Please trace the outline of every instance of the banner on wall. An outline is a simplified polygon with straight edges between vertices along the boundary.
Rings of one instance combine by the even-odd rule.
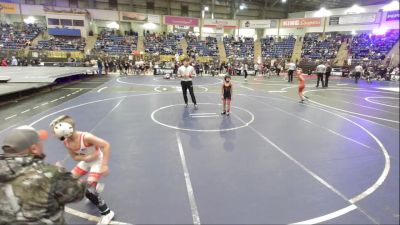
[[[281,21],[281,26],[284,28],[290,28],[309,27],[317,27],[321,26],[321,18],[297,18],[293,19],[285,19]]]
[[[194,27],[198,27],[200,23],[200,22],[199,18],[186,17],[174,16],[169,16],[165,15],[164,18],[164,23],[170,25],[187,26]]]
[[[240,27],[243,28],[276,28],[277,26],[277,20],[240,20]]]
[[[126,21],[134,21],[145,22],[149,22],[159,24],[161,19],[159,15],[154,15],[141,13],[131,12],[121,12],[121,20]]]
[[[17,4],[12,3],[8,3],[0,2],[0,13],[11,14],[16,14],[17,12]]]
[[[89,11],[85,10],[87,9],[72,8],[68,8],[52,6],[43,6],[43,11],[47,13],[51,13],[68,14],[80,14],[89,15]]]
[[[237,20],[233,20],[217,19],[204,19],[203,22],[203,26],[206,27],[214,27],[221,28],[219,27],[228,28],[238,28],[238,22]]]
[[[355,14],[339,16],[339,19],[338,24],[341,25],[361,24],[371,24],[380,22],[378,20],[378,18],[377,13],[367,13],[363,14]]]
[[[398,10],[394,11],[391,11],[387,12],[386,21],[390,21],[399,20],[400,16],[398,15],[400,15]]]
[[[333,16],[329,17],[329,25],[339,25],[339,20],[340,16]]]

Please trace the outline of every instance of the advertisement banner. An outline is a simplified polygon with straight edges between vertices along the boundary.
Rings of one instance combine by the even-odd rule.
[[[153,23],[158,24],[161,22],[160,19],[160,15],[154,15],[142,13],[132,12],[121,12],[120,14],[121,20],[126,21],[132,21],[145,22],[149,22]]]
[[[12,3],[8,3],[0,2],[0,13],[9,14],[16,14],[17,12],[17,4]]]
[[[47,13],[65,14],[82,14],[84,15],[89,14],[89,11],[85,10],[87,9],[72,8],[68,8],[52,6],[43,6],[43,11]]]
[[[277,26],[277,20],[240,20],[240,28],[276,28]]]
[[[164,23],[170,25],[177,25],[184,26],[197,27],[200,25],[200,21],[199,18],[184,17],[176,16],[169,16],[165,15],[164,18]]]
[[[340,16],[333,16],[329,17],[329,25],[339,25],[339,20]]]
[[[321,18],[297,18],[293,19],[285,19],[281,21],[281,26],[284,28],[291,28],[310,27],[317,27],[321,26]]]
[[[377,23],[380,21],[377,21],[378,17],[376,13],[367,13],[365,14],[355,14],[339,16],[339,25],[361,24],[370,24]]]
[[[387,12],[386,21],[390,21],[399,20],[399,11],[397,10],[395,11],[391,11]]]
[[[162,23],[161,22],[161,16],[159,15],[148,14],[147,17],[147,22],[158,24]]]
[[[203,22],[203,26],[206,27],[216,27],[233,28],[238,28],[238,22],[237,20],[233,20],[217,19],[204,19]]]

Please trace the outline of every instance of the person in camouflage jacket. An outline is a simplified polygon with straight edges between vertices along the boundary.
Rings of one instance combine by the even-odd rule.
[[[12,130],[5,138],[2,147],[4,154],[0,156],[0,225],[10,224],[15,225],[46,224],[64,224],[64,208],[65,204],[81,200],[84,196],[85,192],[85,184],[72,177],[72,175],[63,168],[53,165],[47,164],[43,161],[45,157],[43,150],[43,145],[42,141],[48,137],[47,132],[42,130],[38,131],[28,126],[23,126]]]

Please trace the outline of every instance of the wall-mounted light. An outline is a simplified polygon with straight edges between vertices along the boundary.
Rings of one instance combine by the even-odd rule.
[[[142,25],[144,29],[149,30],[153,30],[157,28],[157,25],[153,23],[149,22],[147,23],[146,23]]]
[[[114,21],[112,22],[111,22],[108,24],[107,25],[108,28],[113,29],[119,29],[119,24]]]
[[[27,24],[31,24],[35,23],[36,19],[32,16],[27,17],[29,18],[24,19],[24,22]]]

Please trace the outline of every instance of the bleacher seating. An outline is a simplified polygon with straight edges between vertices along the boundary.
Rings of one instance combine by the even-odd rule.
[[[213,37],[206,37],[206,41],[201,41],[200,38],[193,35],[188,37],[188,55],[193,56],[197,55],[202,56],[218,56],[218,54],[217,39]]]
[[[370,60],[383,60],[399,39],[399,30],[389,30],[386,34],[380,35],[371,35],[364,33],[354,36],[350,46],[349,47],[349,53],[353,59],[362,59],[366,58]]]
[[[306,34],[303,40],[302,58],[319,59],[325,60],[330,59],[334,59],[336,56],[343,40],[344,36],[337,34],[328,34],[326,38],[323,40],[320,39],[321,34]]]
[[[184,54],[180,44],[180,40],[185,36],[183,34],[177,33],[160,34],[156,33],[150,34],[148,33],[145,37],[144,41],[145,51],[147,53],[148,53],[152,54],[157,53],[161,55],[174,55],[177,53],[180,55]]]
[[[128,54],[137,49],[138,38],[138,34],[137,32],[133,32],[128,35],[118,35],[114,33],[116,32],[111,31],[103,30],[99,35],[96,41],[94,50],[97,51],[103,51],[108,53],[115,54],[121,53]]]
[[[83,51],[85,47],[85,42],[83,38],[72,38],[64,37],[66,38],[58,37],[52,37],[48,40],[42,40],[38,42],[37,46],[33,47],[33,49],[38,50],[42,50],[61,51]]]
[[[268,37],[261,39],[262,55],[263,57],[268,58],[291,58],[296,40],[293,36],[283,37],[266,36]]]
[[[17,28],[10,24],[5,24],[1,23],[0,26],[0,48],[11,49],[19,49],[24,48],[29,45],[31,41],[39,35],[44,29],[36,24],[25,24],[22,30],[17,29]]]
[[[224,37],[223,41],[227,57],[228,56],[235,56],[235,57],[251,59],[254,58],[254,39],[252,38],[248,38],[248,37],[236,39],[233,37]]]

